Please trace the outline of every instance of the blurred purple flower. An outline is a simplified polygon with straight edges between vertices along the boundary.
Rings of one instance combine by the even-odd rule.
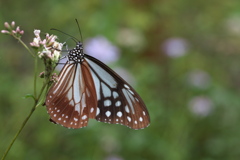
[[[119,50],[116,46],[115,46],[109,41],[104,37],[102,36],[97,36],[97,37],[87,40],[84,46],[84,49],[85,53],[90,55],[101,61],[106,64],[114,62],[118,60],[120,55]]]
[[[166,40],[161,47],[162,47],[162,49],[165,53],[167,55],[170,57],[175,58],[183,56],[187,53],[189,47],[188,43],[185,39],[181,38],[170,38]]]
[[[192,113],[200,117],[205,117],[207,116],[212,112],[213,108],[213,103],[208,97],[202,96],[197,96],[190,100],[189,104],[189,108]]]
[[[193,86],[201,89],[205,89],[208,88],[211,82],[211,79],[208,73],[202,70],[194,70],[190,72],[189,72],[187,76],[188,79],[187,80],[189,84]]]

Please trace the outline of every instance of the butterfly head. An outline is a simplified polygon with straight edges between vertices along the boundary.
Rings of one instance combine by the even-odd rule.
[[[79,43],[78,41],[76,47],[70,50],[68,56],[69,61],[71,61],[75,63],[79,63],[83,62],[84,58],[83,48],[83,44],[79,41]]]

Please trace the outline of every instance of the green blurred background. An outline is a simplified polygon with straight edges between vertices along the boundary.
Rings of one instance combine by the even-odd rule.
[[[240,0],[213,0],[209,1],[193,0],[104,0],[100,1],[94,0],[88,1],[80,0],[76,1],[50,0],[33,1],[27,0],[18,1],[14,0],[0,0],[0,29],[4,29],[3,25],[5,21],[11,22],[13,20],[26,32],[22,38],[27,43],[32,41],[34,28],[46,32],[58,35],[61,42],[65,42],[68,37],[58,32],[50,31],[53,27],[80,38],[76,23],[74,19],[77,18],[80,24],[84,41],[99,36],[106,38],[110,43],[119,49],[120,56],[118,60],[108,65],[123,72],[125,76],[139,93],[147,105],[151,118],[151,124],[148,128],[141,130],[132,130],[124,126],[104,124],[91,119],[87,128],[72,130],[48,122],[49,117],[45,107],[39,107],[32,116],[10,151],[7,159],[24,159],[41,160],[45,159],[72,160],[99,160],[194,160],[235,160],[240,158],[240,62]],[[33,100],[21,98],[33,91],[33,60],[21,44],[11,37],[0,34],[0,124],[1,128],[0,135],[0,154],[2,155],[33,105]],[[69,48],[74,47],[74,43],[68,40]],[[39,64],[39,74],[43,69],[43,65]],[[37,83],[40,87],[42,83],[40,79]]]

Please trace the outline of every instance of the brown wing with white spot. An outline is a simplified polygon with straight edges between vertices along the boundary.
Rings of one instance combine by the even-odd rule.
[[[87,126],[89,118],[95,118],[97,109],[97,98],[96,91],[93,79],[91,75],[89,67],[87,62],[84,59],[82,63],[66,63],[59,75],[59,80],[53,85],[49,91],[47,96],[46,101],[47,110],[50,116],[50,120],[65,127],[70,128],[79,128]]]
[[[142,99],[132,87],[124,80],[119,76],[111,69],[107,66],[98,60],[88,55],[85,55],[85,58],[89,65],[91,72],[95,85],[97,96],[98,106],[96,114],[96,120],[103,122],[115,124],[120,124],[125,125],[133,129],[141,129],[146,127],[150,124],[150,119],[149,114],[145,105]]]

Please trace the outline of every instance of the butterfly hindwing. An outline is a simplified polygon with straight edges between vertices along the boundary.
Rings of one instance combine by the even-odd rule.
[[[59,75],[59,81],[54,84],[49,91],[47,96],[46,103],[47,109],[52,121],[62,125],[69,128],[79,128],[87,126],[89,118],[95,118],[96,113],[97,99],[96,92],[94,84],[92,77],[90,73],[89,67],[85,60],[81,63],[66,63]]]

